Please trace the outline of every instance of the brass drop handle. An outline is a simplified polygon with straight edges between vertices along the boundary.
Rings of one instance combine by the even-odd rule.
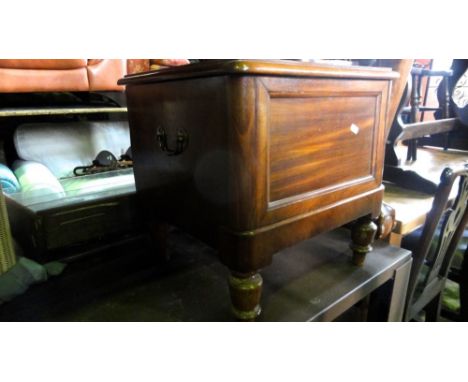
[[[175,149],[168,148],[167,137],[167,133],[163,127],[158,127],[157,129],[156,136],[160,147],[162,151],[167,152],[167,156],[175,156],[181,154],[187,148],[188,144],[189,137],[187,132],[183,129],[178,129],[176,137],[176,145]]]

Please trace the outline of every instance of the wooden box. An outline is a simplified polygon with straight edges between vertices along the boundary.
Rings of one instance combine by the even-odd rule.
[[[260,289],[261,281],[257,271],[271,262],[273,254],[283,248],[322,232],[330,230],[356,219],[378,215],[383,194],[382,179],[385,140],[387,135],[386,114],[392,79],[399,75],[389,69],[339,66],[288,61],[229,60],[204,63],[128,76],[119,81],[126,89],[137,192],[150,220],[171,222],[217,247],[222,261],[232,270],[230,284],[233,291]],[[373,229],[367,219],[354,236],[354,248],[361,262],[369,248]],[[232,299],[237,314],[243,318],[259,313],[258,303],[251,309],[245,297]]]

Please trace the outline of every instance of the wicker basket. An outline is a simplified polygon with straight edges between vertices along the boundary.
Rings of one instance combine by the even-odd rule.
[[[5,198],[0,184],[0,275],[4,273],[16,264],[16,259],[14,251],[13,244],[7,211],[6,209]]]

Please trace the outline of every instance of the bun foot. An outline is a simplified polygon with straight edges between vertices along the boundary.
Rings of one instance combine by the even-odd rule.
[[[259,273],[245,274],[240,274],[232,272],[229,277],[229,286],[233,313],[239,321],[253,321],[260,315],[261,311],[260,303],[263,280]]]
[[[374,240],[377,230],[377,225],[372,221],[370,216],[366,216],[357,220],[352,229],[351,234],[352,243],[349,245],[353,252],[352,260],[355,265],[362,266],[365,260],[367,253],[371,251],[372,247],[371,245]]]

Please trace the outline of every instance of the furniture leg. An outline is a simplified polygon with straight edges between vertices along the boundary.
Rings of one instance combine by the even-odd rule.
[[[358,320],[361,322],[365,322],[368,321],[369,316],[370,296],[371,295],[368,295],[358,302],[355,306],[358,310],[359,314]]]
[[[368,321],[379,322],[401,322],[404,318],[406,302],[407,290],[410,275],[412,260],[410,256],[408,260],[395,269],[393,278],[382,285],[372,293],[370,301]]]
[[[374,240],[377,229],[377,225],[371,220],[371,216],[368,215],[357,220],[353,227],[351,232],[351,236],[352,242],[350,246],[353,252],[353,256],[352,260],[355,265],[361,266],[365,260],[366,254],[372,250],[372,246],[371,245]]]
[[[413,149],[414,142],[413,140],[409,140],[408,142],[407,140],[407,151],[406,162],[408,162],[412,161]]]
[[[403,320],[405,307],[406,304],[407,292],[412,262],[412,259],[411,259],[405,263],[395,270],[395,274],[393,282],[393,286],[390,299],[390,303],[388,315],[387,320],[389,322],[400,322]]]
[[[169,226],[168,224],[157,220],[151,220],[147,223],[147,227],[150,235],[151,244],[154,251],[158,257],[166,261],[170,259],[169,251],[167,249],[167,241]]]
[[[421,103],[421,95],[420,97],[421,89],[421,76],[413,72],[412,77],[413,84],[410,103],[411,105],[410,122],[413,123],[417,122],[418,119],[421,117],[418,115]],[[417,157],[417,147],[418,143],[417,139],[411,139],[408,144],[407,157],[407,161],[416,161]]]
[[[234,313],[238,320],[243,321],[254,321],[261,313],[260,301],[262,289],[263,279],[259,273],[241,274],[231,271],[229,278],[229,285],[232,308]]]
[[[449,118],[450,116],[450,103],[451,99],[450,94],[450,77],[446,77],[444,83],[444,93],[443,114],[443,118]],[[448,150],[450,133],[446,132],[444,135],[444,151]]]
[[[390,244],[397,247],[401,247],[401,243],[404,235],[392,232],[390,235],[389,240],[389,244]]]
[[[435,322],[439,321],[441,306],[441,301],[442,297],[441,293],[438,293],[431,302],[427,305],[425,309],[426,315],[425,321],[428,322]]]
[[[468,322],[468,245],[465,251],[460,273],[459,283],[460,287],[460,311],[461,321]]]

